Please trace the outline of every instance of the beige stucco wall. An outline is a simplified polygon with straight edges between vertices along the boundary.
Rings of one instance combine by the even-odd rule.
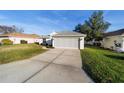
[[[123,37],[119,35],[115,36],[110,36],[103,39],[103,44],[102,44],[104,48],[110,48],[110,50],[112,46],[115,51],[116,48],[114,44],[115,39],[118,43],[121,43],[122,47],[123,48],[124,48],[123,41],[124,43],[123,38]]]

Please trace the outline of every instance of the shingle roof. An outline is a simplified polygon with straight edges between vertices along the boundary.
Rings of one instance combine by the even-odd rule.
[[[105,38],[107,36],[111,36],[120,35],[124,34],[124,29],[119,29],[119,30],[111,32],[105,33],[104,34]]]
[[[67,31],[64,31],[60,32],[56,32],[58,33],[52,36],[81,36],[79,37],[83,36],[87,36],[84,34],[79,33],[77,32]]]
[[[9,33],[7,34],[1,34],[0,36],[5,36],[14,37],[27,38],[42,38],[38,35],[34,34],[30,34],[18,33]]]

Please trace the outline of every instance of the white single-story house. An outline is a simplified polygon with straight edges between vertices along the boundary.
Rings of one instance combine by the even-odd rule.
[[[84,37],[87,35],[76,32],[68,31],[64,31],[62,32],[56,32],[56,33],[52,35],[52,46],[55,48],[60,48],[75,49],[84,49]]]
[[[56,32],[52,33],[49,35],[37,36],[39,35],[31,34],[17,33],[1,34],[0,37],[0,43],[1,41],[1,40],[6,39],[10,39],[13,43],[14,44],[21,44],[22,39],[23,40],[27,41],[27,43],[33,43],[38,42],[40,44],[42,43],[43,45],[44,42],[48,44],[49,45],[51,45],[55,48],[60,48],[75,49],[84,49],[84,37],[87,35],[79,33],[70,31],[64,31],[62,32]]]
[[[112,50],[117,50],[118,47],[123,50],[124,50],[124,29],[121,29],[116,31],[105,33],[104,36],[102,46],[105,48],[114,49]],[[117,45],[117,46],[116,47],[116,45]]]
[[[33,43],[38,42],[40,45],[43,41],[43,39],[39,36],[35,34],[31,34],[17,33],[11,33],[7,34],[1,34],[0,37],[0,43],[1,41],[1,40],[6,39],[10,39],[13,43],[14,44],[21,44],[21,40],[24,40],[28,42],[26,43]]]

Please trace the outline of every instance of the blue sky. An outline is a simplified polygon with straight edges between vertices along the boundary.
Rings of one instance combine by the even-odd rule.
[[[83,24],[84,21],[88,19],[88,18],[93,12],[94,11],[82,10],[49,10],[33,10],[35,11],[29,10],[30,11],[26,10],[24,11],[18,10],[14,11],[6,10],[1,10],[0,13],[0,25],[9,25],[7,26],[15,25],[24,29],[25,33],[30,33],[43,35],[41,34],[49,34],[54,31],[61,31],[70,30],[70,31],[74,29],[75,25],[79,23]],[[113,31],[119,29],[124,28],[124,11],[112,11],[106,10],[108,11],[104,11],[104,16],[105,20],[111,23],[112,24],[108,30],[109,31]]]

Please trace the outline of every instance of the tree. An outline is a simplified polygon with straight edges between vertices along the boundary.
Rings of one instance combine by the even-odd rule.
[[[74,30],[72,31],[80,32],[81,30],[81,26],[83,25],[79,24],[77,25],[76,25]]]
[[[91,16],[88,21],[85,21],[85,22],[89,29],[92,33],[91,34],[93,38],[93,39],[98,40],[101,38],[102,38],[103,33],[108,29],[111,24],[110,23],[105,21],[103,15],[103,11],[97,11],[99,12],[95,11]]]
[[[23,33],[24,31],[24,29],[20,27],[20,28],[14,25],[12,27],[14,32],[16,32]]]
[[[109,22],[105,21],[103,15],[103,11],[97,11],[93,12],[93,14],[91,16],[91,18],[90,16],[88,21],[87,19],[81,27],[80,31],[77,31],[85,34],[87,34],[86,41],[90,41],[93,40],[93,39],[98,41],[102,39],[103,33],[108,29],[111,24]]]
[[[17,32],[21,33],[24,32],[23,28],[16,27],[15,25],[11,26],[0,25],[0,32],[1,34],[5,34],[10,33]]]

